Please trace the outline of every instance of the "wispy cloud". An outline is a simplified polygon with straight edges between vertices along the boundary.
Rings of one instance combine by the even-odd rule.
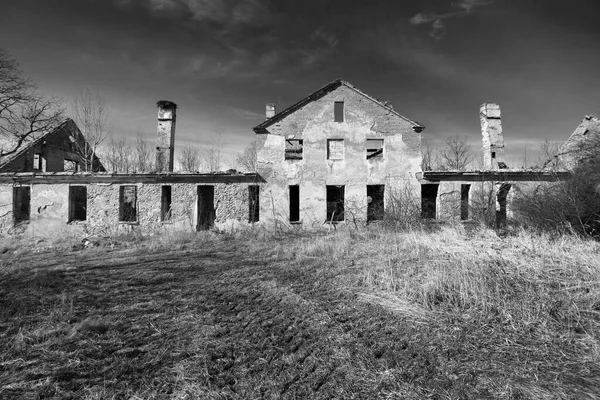
[[[409,22],[414,25],[431,24],[431,30],[428,34],[436,40],[442,39],[446,34],[446,25],[443,20],[446,19],[458,17],[462,17],[474,12],[473,9],[480,7],[484,7],[492,4],[497,0],[460,0],[451,3],[451,7],[462,9],[460,10],[437,14],[433,13],[422,12],[417,14],[410,19]]]

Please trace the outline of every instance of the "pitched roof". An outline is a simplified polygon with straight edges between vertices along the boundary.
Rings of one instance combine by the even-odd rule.
[[[61,122],[54,127],[47,130],[38,136],[39,135],[30,136],[25,140],[17,151],[6,156],[0,158],[0,168],[8,164],[31,149],[33,147],[44,140],[48,136],[66,126],[70,122],[74,122],[69,118],[67,118]]]
[[[415,121],[409,119],[401,115],[395,111],[388,105],[363,92],[350,83],[341,79],[337,79],[314,92],[308,96],[260,124],[253,128],[255,133],[268,133],[267,128],[273,124],[293,113],[307,104],[320,98],[332,91],[343,85],[353,90],[384,108],[393,114],[413,125],[413,129],[420,131],[424,129],[424,126]]]

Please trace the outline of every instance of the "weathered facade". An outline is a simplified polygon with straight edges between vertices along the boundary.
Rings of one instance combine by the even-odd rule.
[[[275,220],[287,224],[297,224],[307,227],[321,226],[325,223],[348,221],[365,221],[381,219],[386,202],[394,192],[408,190],[418,196],[419,183],[416,177],[421,171],[421,155],[420,150],[422,125],[400,115],[389,106],[369,96],[345,81],[336,80],[282,112],[274,114],[272,105],[267,105],[268,120],[254,128],[259,146],[257,158],[258,173],[265,181],[260,194],[260,208],[261,218],[268,223]]]

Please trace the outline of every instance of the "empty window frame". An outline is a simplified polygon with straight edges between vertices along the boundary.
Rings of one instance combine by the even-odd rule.
[[[337,122],[344,122],[344,102],[342,101],[336,101],[334,104],[334,121]]]
[[[461,214],[461,220],[468,220],[469,218],[469,194],[471,186],[470,184],[462,184],[461,187],[461,206],[460,210]]]
[[[303,140],[290,139],[286,139],[285,146],[285,160],[301,160],[303,157]]]
[[[367,185],[367,222],[379,220],[383,220],[384,216],[384,195],[385,185]]]
[[[422,184],[421,187],[421,208],[422,206],[421,215],[424,218],[436,219],[436,206],[437,196],[439,184]]]
[[[327,139],[327,159],[332,160],[339,160],[344,159],[344,139]]]
[[[69,186],[69,222],[78,221],[85,221],[87,218],[87,186]]]
[[[67,172],[76,172],[80,169],[78,169],[78,164],[76,161],[68,159],[64,159],[63,168],[64,171]]]
[[[384,139],[366,139],[366,159],[372,159],[383,158],[383,147]]]
[[[124,222],[137,222],[137,186],[133,185],[129,185],[125,186],[120,186],[120,196],[119,203],[120,207],[119,212],[119,221]]]
[[[254,223],[259,221],[259,195],[260,185],[248,185],[249,203],[249,222]]]
[[[328,185],[326,188],[327,214],[327,222],[337,222],[344,221],[344,197],[345,187],[343,186]]]
[[[299,185],[289,185],[289,222],[300,222],[300,198]]]
[[[13,217],[15,225],[22,222],[30,220],[30,187],[26,186],[22,186],[18,187],[13,187]]]
[[[161,221],[170,221],[172,214],[172,186],[168,185],[164,185],[161,189]]]
[[[197,217],[197,230],[209,230],[214,226],[214,222],[216,218],[216,211],[214,205],[215,190],[213,185],[201,185],[197,187],[197,202],[198,200],[197,208],[198,212]]]
[[[36,153],[34,154],[33,165],[33,170],[36,171],[43,171],[43,158],[41,153]]]

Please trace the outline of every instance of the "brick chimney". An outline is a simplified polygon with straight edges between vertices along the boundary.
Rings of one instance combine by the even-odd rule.
[[[276,108],[275,104],[271,103],[267,103],[266,106],[266,118],[269,119],[273,117],[276,113]]]
[[[483,153],[483,170],[492,170],[506,168],[505,163],[505,149],[502,129],[500,108],[498,104],[494,103],[483,103],[480,108],[480,117],[482,137]]]
[[[174,158],[175,124],[176,126],[176,113],[177,105],[170,101],[162,100],[157,102],[158,110],[158,121],[156,151],[156,168],[157,172],[173,172]]]

